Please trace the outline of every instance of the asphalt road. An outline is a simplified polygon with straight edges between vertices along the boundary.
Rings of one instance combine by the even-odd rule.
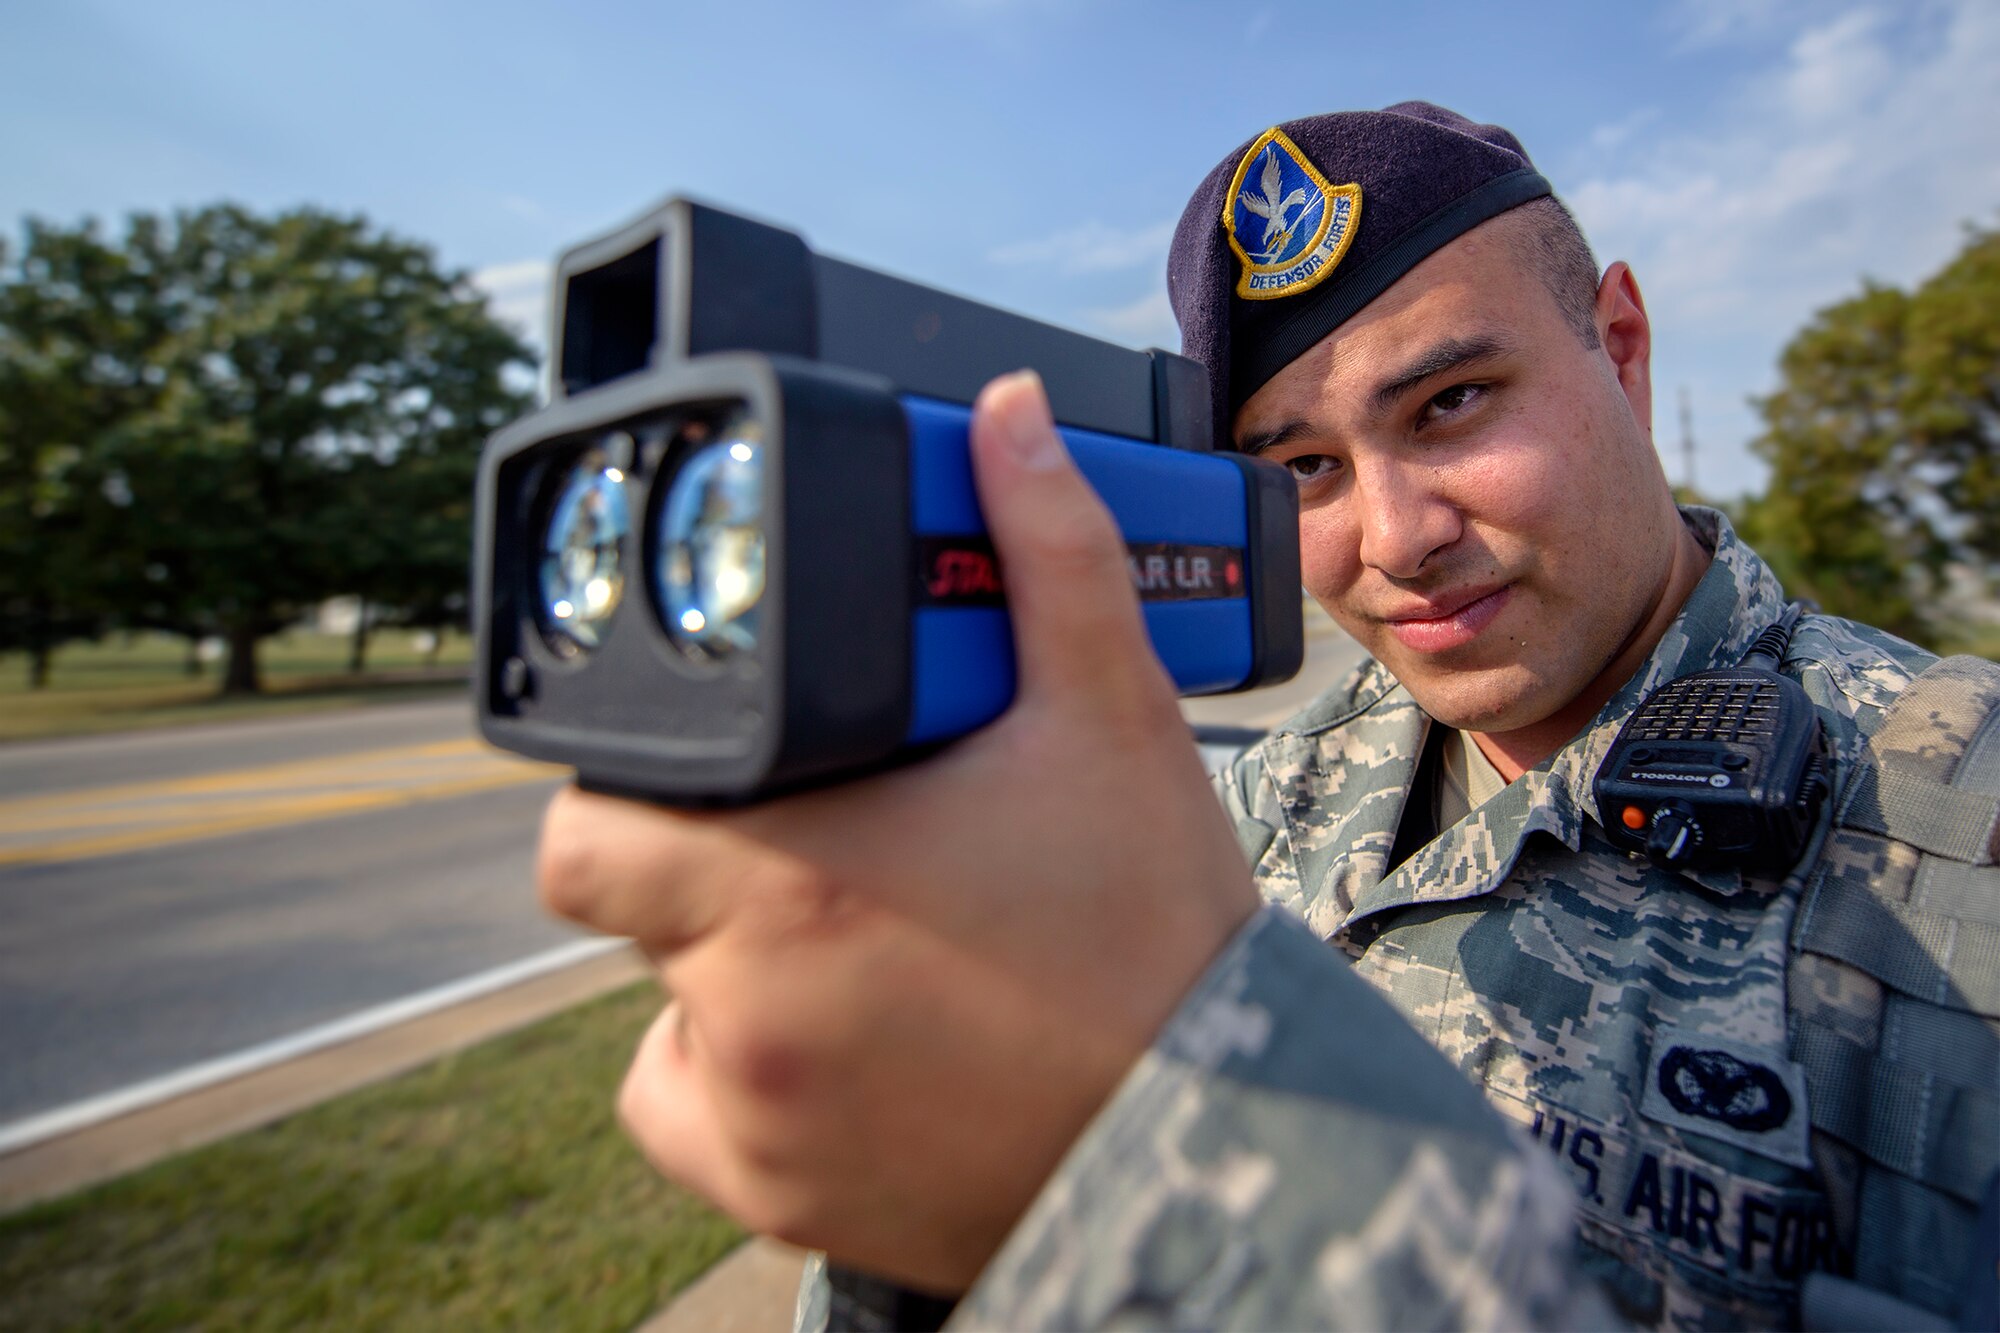
[[[345,1017],[564,944],[578,936],[540,914],[530,880],[538,813],[562,775],[488,751],[473,738],[468,706],[457,699],[310,717],[0,748],[0,1126]],[[1354,647],[1335,631],[1310,635],[1308,666],[1295,681],[1259,692],[1188,701],[1192,721],[1266,727],[1318,691],[1354,659]]]
[[[1264,731],[1287,717],[1338,680],[1365,656],[1359,646],[1312,604],[1306,608],[1306,653],[1303,667],[1291,680],[1253,691],[1183,700],[1182,711],[1191,723],[1246,727]]]
[[[0,799],[159,779],[184,778],[325,757],[378,748],[462,739],[473,734],[470,702],[455,695],[450,699],[284,717],[266,721],[241,721],[72,739],[0,744]]]
[[[542,915],[531,891],[532,845],[540,809],[560,778],[544,770],[488,757],[472,747],[468,707],[457,701],[210,729],[109,740],[1,748],[0,845],[0,1124],[216,1058],[543,951],[576,936]]]

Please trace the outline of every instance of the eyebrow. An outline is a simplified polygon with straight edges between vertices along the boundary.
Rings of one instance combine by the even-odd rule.
[[[1441,373],[1466,367],[1511,351],[1511,344],[1493,334],[1476,336],[1446,339],[1430,348],[1400,371],[1381,383],[1370,395],[1371,410],[1378,415],[1390,410],[1401,397],[1412,388]],[[1315,433],[1311,423],[1304,419],[1293,419],[1272,430],[1246,436],[1238,446],[1238,452],[1253,456]]]
[[[1248,456],[1257,456],[1268,450],[1290,442],[1294,439],[1312,433],[1309,424],[1302,419],[1294,419],[1276,429],[1247,436],[1237,447],[1237,451]]]
[[[1431,347],[1401,371],[1380,384],[1370,396],[1371,409],[1378,414],[1389,411],[1407,391],[1434,376],[1498,356],[1509,350],[1509,345],[1500,338],[1490,335],[1478,335],[1473,337],[1448,339]]]

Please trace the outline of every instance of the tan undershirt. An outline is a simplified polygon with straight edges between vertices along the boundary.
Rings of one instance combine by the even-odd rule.
[[[1434,827],[1440,832],[1454,825],[1487,800],[1504,789],[1507,783],[1480,750],[1470,733],[1450,729],[1442,740],[1432,801]]]

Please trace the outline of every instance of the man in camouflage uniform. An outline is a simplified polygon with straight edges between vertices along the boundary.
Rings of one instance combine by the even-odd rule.
[[[1300,479],[1306,586],[1376,657],[1238,763],[1224,793],[1264,895],[1296,912],[1566,1171],[1580,1199],[1580,1262],[1631,1321],[1664,1326],[1794,1326],[1848,1289],[1816,1278],[1817,1306],[1800,1306],[1808,1274],[1859,1275],[1911,1302],[1900,1322],[1958,1307],[1966,1206],[1993,1177],[1995,1010],[1965,980],[1994,965],[1970,946],[2000,903],[1935,923],[1966,946],[1907,987],[1922,1003],[1957,997],[1921,1017],[1960,1105],[1952,1129],[1987,1142],[1958,1155],[1957,1199],[1871,1178],[1867,1196],[1901,1200],[1896,1219],[1865,1200],[1857,1265],[1857,1193],[1862,1169],[1914,1173],[1820,1104],[1866,1097],[1867,1060],[1813,1061],[1800,1047],[1800,1013],[1828,1028],[1872,995],[1878,1029],[1882,970],[1850,947],[1823,959],[1799,912],[1805,900],[1900,935],[1910,924],[1864,896],[1889,877],[1879,865],[1841,865],[1847,834],[1788,874],[1657,868],[1612,846],[1603,822],[1648,812],[1598,810],[1592,782],[1626,719],[1649,693],[1677,676],[1736,664],[1787,608],[1779,583],[1716,512],[1673,512],[1650,440],[1648,333],[1641,297],[1622,264],[1598,275],[1579,234],[1511,134],[1421,102],[1282,125],[1223,161],[1194,196],[1175,241],[1169,279],[1190,352],[1208,364],[1235,446],[1290,465]],[[1783,669],[1804,686],[1829,741],[1838,792],[1869,764],[1887,711],[1935,658],[1883,632],[1811,615],[1794,632]],[[1359,232],[1325,272],[1300,261],[1312,243],[1256,252],[1273,200],[1301,199],[1300,217],[1353,181]],[[1522,356],[1551,322],[1566,323],[1607,385],[1567,383]],[[1916,1276],[1888,1250],[1927,1244],[1950,1255]],[[1979,727],[1991,706],[1953,697],[1960,726]],[[1663,525],[1670,554],[1647,554]]]
[[[1786,980],[1799,885],[1736,872],[1658,869],[1611,846],[1599,825],[1590,783],[1630,710],[1655,686],[1692,671],[1735,664],[1785,604],[1769,569],[1709,510],[1688,510],[1689,521],[1714,559],[1666,638],[1584,732],[1396,866],[1390,860],[1406,804],[1422,798],[1419,773],[1429,734],[1440,727],[1372,660],[1237,764],[1226,793],[1265,890],[1352,957],[1354,968],[1560,1163],[1579,1193],[1584,1270],[1602,1276],[1628,1318],[1662,1326],[1797,1326],[1799,1285],[1809,1271],[1850,1269],[1810,1152],[1803,1081],[1787,1055]],[[1858,762],[1866,735],[1925,660],[1919,650],[1846,622],[1813,617],[1795,634],[1787,667],[1804,682],[1846,763]],[[1662,1067],[1678,1051],[1721,1051],[1747,1068],[1775,1071],[1792,1104],[1786,1117],[1736,1115],[1714,1098],[1676,1107],[1660,1094]]]
[[[1268,907],[1249,910],[1163,735],[1158,672],[1132,668],[1135,623],[1114,535],[1085,515],[1032,381],[1003,380],[981,398],[972,442],[984,509],[1008,569],[1022,684],[1007,718],[921,767],[735,814],[689,817],[570,793],[551,807],[543,890],[557,910],[645,943],[677,998],[640,1050],[623,1101],[627,1124],[654,1161],[752,1224],[921,1289],[961,1292],[953,1326],[1022,1328],[1757,1325],[1798,1324],[1809,1274],[1857,1272],[1930,1310],[1951,1309],[1944,1291],[1899,1285],[1854,1248],[1892,1200],[1918,1231],[1964,1248],[1965,1209],[1929,1228],[1928,1190],[1991,1165],[1991,984],[1933,964],[1956,945],[1879,960],[1811,923],[1966,921],[1972,880],[1912,871],[1873,917],[1825,890],[1892,881],[1843,827],[1791,878],[1662,870],[1616,852],[1602,832],[1590,782],[1619,725],[1646,692],[1675,675],[1736,661],[1785,605],[1773,576],[1713,512],[1675,512],[1650,441],[1649,327],[1625,267],[1577,280],[1574,230],[1512,136],[1420,103],[1278,126],[1223,161],[1196,194],[1176,238],[1169,283],[1189,351],[1209,365],[1226,442],[1286,464],[1300,480],[1305,583],[1376,657],[1235,765],[1223,801]],[[1811,616],[1794,633],[1785,669],[1803,683],[1831,740],[1844,819],[1894,702],[1929,656],[1862,627]],[[1911,1117],[1875,1117],[1855,1069],[1909,1069],[1928,1081]],[[872,1311],[834,1301],[814,1274],[800,1320],[866,1326]],[[1973,1054],[1972,1086],[1922,1046],[1942,1032]],[[1918,1191],[1882,1188],[1870,1165],[1893,1157]],[[1954,830],[1935,847],[1991,851]],[[1826,1039],[1799,1043],[1801,1012]]]

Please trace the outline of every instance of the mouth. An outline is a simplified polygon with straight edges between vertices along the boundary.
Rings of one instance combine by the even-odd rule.
[[[1470,590],[1382,619],[1388,630],[1404,647],[1420,653],[1440,653],[1468,644],[1487,628],[1511,598],[1512,588],[1510,584],[1484,591]]]

